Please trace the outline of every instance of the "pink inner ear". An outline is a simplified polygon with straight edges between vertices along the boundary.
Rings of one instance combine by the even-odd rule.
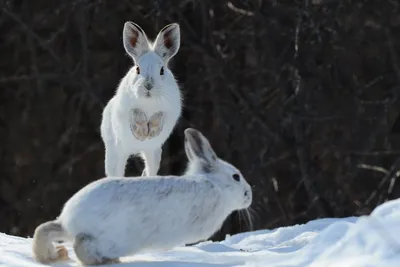
[[[167,30],[164,34],[164,46],[168,49],[170,49],[173,45],[171,38],[171,33],[173,29],[169,29],[171,30]]]
[[[137,31],[133,30],[132,30],[131,34],[133,35],[129,38],[129,41],[132,47],[135,47],[137,43],[138,39],[138,35]]]

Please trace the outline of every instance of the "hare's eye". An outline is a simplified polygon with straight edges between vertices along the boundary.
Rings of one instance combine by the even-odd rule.
[[[136,73],[139,74],[140,74],[140,69],[138,65],[136,68]]]
[[[161,67],[160,71],[160,75],[164,75],[164,67]]]
[[[234,180],[239,181],[240,179],[240,175],[238,174],[233,174],[232,177]]]

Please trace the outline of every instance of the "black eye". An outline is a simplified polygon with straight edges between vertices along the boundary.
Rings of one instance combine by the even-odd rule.
[[[140,69],[138,65],[136,68],[136,73],[139,74],[140,74]]]
[[[164,67],[161,67],[160,71],[160,75],[164,75]]]
[[[238,174],[233,174],[232,177],[234,180],[239,181],[240,179],[240,175]]]

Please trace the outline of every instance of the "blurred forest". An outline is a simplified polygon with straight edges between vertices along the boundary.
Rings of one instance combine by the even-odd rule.
[[[0,25],[0,141],[0,232],[30,237],[37,225],[58,215],[64,202],[85,184],[104,176],[104,148],[99,131],[102,110],[115,91],[119,81],[133,64],[122,46],[122,30],[125,21],[132,21],[140,25],[152,39],[167,23],[178,22],[181,28],[181,49],[169,64],[181,87],[185,101],[184,115],[163,149],[161,174],[181,174],[187,162],[183,147],[183,130],[188,127],[197,128],[205,134],[220,157],[235,164],[254,187],[253,217],[255,230],[305,222],[320,217],[338,217],[367,214],[378,204],[400,196],[400,183],[396,180],[400,172],[400,2],[393,0],[382,1],[320,0],[287,1],[269,0],[169,0],[123,0],[117,1],[95,0],[3,0],[1,4]],[[242,217],[234,212],[214,239],[250,229]],[[140,175],[143,165],[138,159],[130,159],[126,175]]]

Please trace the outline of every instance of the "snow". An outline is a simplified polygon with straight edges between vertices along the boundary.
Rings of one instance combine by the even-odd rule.
[[[133,267],[168,267],[173,266],[184,267],[225,267],[229,266],[266,267],[288,267],[293,266],[326,267],[330,266],[351,267],[389,267],[400,266],[400,199],[387,202],[376,208],[370,216],[342,218],[338,219],[328,218],[311,221],[305,224],[279,228],[272,230],[263,230],[238,234],[227,238],[221,242],[204,242],[193,246],[176,248],[172,250],[160,253],[147,253],[123,258],[121,264],[112,266]],[[30,245],[32,239],[0,234],[0,266],[15,267],[28,267],[43,266],[33,260]],[[79,266],[69,243],[67,245],[72,260],[52,265],[61,267]]]

